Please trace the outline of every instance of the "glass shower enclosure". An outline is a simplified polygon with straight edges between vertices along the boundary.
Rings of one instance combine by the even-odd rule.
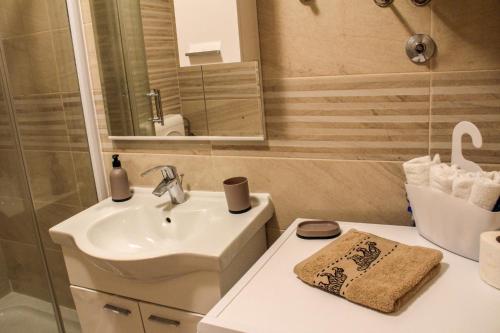
[[[97,197],[84,121],[65,0],[1,0],[0,6],[0,332],[46,333],[59,332],[80,332],[79,324],[70,291],[61,249],[51,241],[48,231],[51,227],[97,202]]]

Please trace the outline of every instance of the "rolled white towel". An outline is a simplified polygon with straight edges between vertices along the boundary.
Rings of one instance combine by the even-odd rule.
[[[406,177],[407,183],[411,185],[423,186],[427,186],[429,183],[429,169],[431,164],[431,160],[430,156],[422,156],[424,157],[419,157],[403,163],[403,167]]]
[[[495,171],[490,172],[482,171],[481,172],[481,176],[487,178],[494,180],[497,172]]]
[[[430,166],[437,163],[440,163],[440,157],[437,153],[431,161],[430,156],[426,156],[415,158],[411,160],[404,163],[403,166],[407,181],[408,184],[420,186],[429,186],[429,174]]]
[[[469,202],[489,211],[492,211],[500,195],[500,182],[496,182],[496,181],[486,177],[478,177],[474,182],[469,199]]]
[[[494,182],[500,184],[500,171],[496,171],[495,174],[494,178]]]
[[[452,187],[452,195],[465,200],[469,199],[473,184],[475,180],[479,175],[478,173],[474,172],[460,172],[463,170],[459,170],[456,176],[453,180]]]
[[[445,193],[452,194],[452,189],[453,181],[457,174],[458,170],[456,166],[451,166],[451,167],[446,164],[442,163],[443,164],[435,164],[430,167],[430,178],[429,182],[431,187],[441,191]]]

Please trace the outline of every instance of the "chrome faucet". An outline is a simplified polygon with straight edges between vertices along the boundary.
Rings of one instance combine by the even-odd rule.
[[[163,179],[153,191],[152,193],[157,196],[160,197],[167,192],[169,192],[171,199],[174,204],[181,204],[186,201],[186,197],[182,186],[182,182],[181,178],[178,173],[176,167],[167,165],[160,165],[147,170],[141,174],[142,177],[147,175],[155,171],[160,170],[162,175]]]

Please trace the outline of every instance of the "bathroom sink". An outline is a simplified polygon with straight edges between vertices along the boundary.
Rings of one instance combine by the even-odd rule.
[[[252,202],[252,209],[245,213],[236,215],[228,213],[224,193],[191,191],[186,193],[188,198],[185,203],[173,206],[168,195],[159,198],[151,194],[152,189],[137,187],[131,200],[121,203],[115,203],[109,198],[78,214],[50,229],[50,235],[54,241],[64,247],[76,248],[100,268],[127,278],[145,280],[157,279],[201,270],[222,271],[238,253],[252,236],[271,218],[274,211],[268,194],[253,194],[251,198]]]

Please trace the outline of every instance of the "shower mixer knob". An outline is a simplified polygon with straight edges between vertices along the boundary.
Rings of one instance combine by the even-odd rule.
[[[415,45],[415,49],[418,53],[422,53],[425,52],[426,47],[425,46],[423,43],[418,43]]]
[[[430,36],[423,34],[416,34],[409,38],[406,44],[406,52],[411,61],[415,63],[420,64],[428,62],[433,56],[435,52],[436,46],[433,40]]]

